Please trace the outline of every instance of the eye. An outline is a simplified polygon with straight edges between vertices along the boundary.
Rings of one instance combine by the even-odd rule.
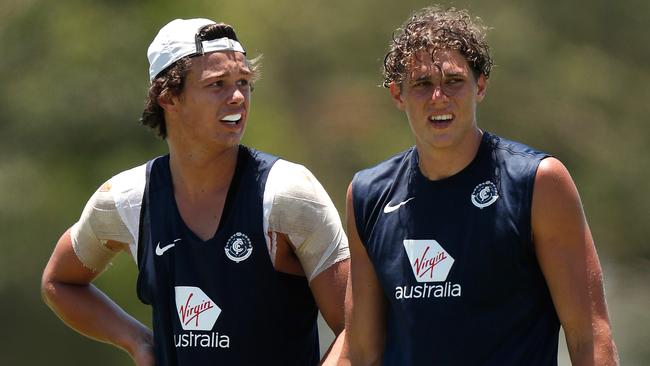
[[[209,84],[209,86],[214,87],[223,87],[224,85],[224,81],[222,80],[218,80],[214,82]]]
[[[241,79],[237,81],[238,86],[240,86],[245,87],[250,85],[250,84],[249,80],[245,79]]]
[[[431,85],[431,82],[428,80],[419,80],[417,81],[416,81],[412,84],[414,88],[415,87],[423,87]]]

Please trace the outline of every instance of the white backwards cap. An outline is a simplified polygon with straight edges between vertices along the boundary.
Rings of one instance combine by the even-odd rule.
[[[205,26],[211,24],[216,24],[212,20],[200,18],[194,19],[176,19],[161,28],[149,47],[147,54],[149,62],[149,76],[151,82],[162,71],[183,57],[194,55],[199,55],[210,52],[221,51],[235,51],[245,53],[244,49],[240,43],[225,37],[213,40],[203,41],[199,41],[198,36],[199,30]]]

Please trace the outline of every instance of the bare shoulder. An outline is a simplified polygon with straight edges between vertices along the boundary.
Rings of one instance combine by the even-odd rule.
[[[574,182],[568,170],[561,161],[553,157],[549,157],[540,162],[535,178],[534,201],[538,205],[545,203],[539,199],[559,199],[571,197],[578,198],[578,193]],[[546,202],[550,204],[551,202]]]
[[[558,183],[562,181],[567,179],[572,181],[569,171],[566,167],[561,161],[554,157],[549,157],[542,160],[539,165],[536,176],[536,183],[539,182],[547,183],[548,184],[554,182]]]
[[[532,204],[532,225],[535,247],[552,247],[556,248],[582,244],[585,234],[588,230],[584,213],[577,188],[567,168],[557,158],[546,158],[540,164],[535,179]]]

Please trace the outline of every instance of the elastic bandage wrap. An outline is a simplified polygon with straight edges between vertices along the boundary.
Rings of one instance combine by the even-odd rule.
[[[118,213],[109,181],[97,190],[89,200],[86,205],[78,222],[74,224],[71,230],[72,245],[75,253],[84,266],[96,272],[100,272],[107,268],[113,258],[118,252],[111,249],[106,246],[107,241],[115,241],[128,244],[131,240],[131,234]]]
[[[265,232],[282,233],[287,235],[309,281],[313,280],[316,276],[334,264],[350,257],[347,238],[342,227],[339,215],[333,203],[323,187],[308,169],[303,166],[279,159],[275,164],[268,175],[264,197],[265,227]],[[275,234],[266,238],[269,242],[271,259],[275,262]]]
[[[326,191],[310,171],[303,166],[278,159],[269,173],[264,193],[263,212],[263,225],[270,257],[274,264],[277,245],[276,234],[281,233],[287,235],[309,281],[334,264],[349,258],[348,242],[342,227],[338,213]],[[146,174],[145,164],[119,174],[112,178],[96,191],[86,205],[79,221],[72,227],[71,236],[74,250],[80,261],[91,270],[99,272],[104,270],[117,252],[107,247],[106,242],[111,241],[128,244],[133,258],[137,260],[137,240],[139,229],[139,219]]]

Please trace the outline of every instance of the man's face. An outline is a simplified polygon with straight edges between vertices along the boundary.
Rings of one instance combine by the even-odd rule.
[[[173,97],[173,106],[171,110],[174,116],[172,125],[168,127],[169,131],[169,138],[173,139],[180,136],[177,140],[185,142],[215,144],[231,147],[239,144],[245,129],[249,108],[251,90],[250,85],[252,75],[242,52],[215,52],[192,58],[192,66],[186,78],[182,93],[177,97]]]
[[[477,128],[476,123],[476,105],[484,98],[486,87],[486,80],[483,74],[476,80],[468,63],[461,53],[456,50],[445,50],[437,50],[431,58],[430,53],[422,51],[416,54],[411,62],[402,85],[391,84],[390,89],[391,94],[398,108],[406,113],[411,128],[416,138],[416,143],[419,148],[430,149],[445,149],[461,146],[472,138],[472,131]]]

